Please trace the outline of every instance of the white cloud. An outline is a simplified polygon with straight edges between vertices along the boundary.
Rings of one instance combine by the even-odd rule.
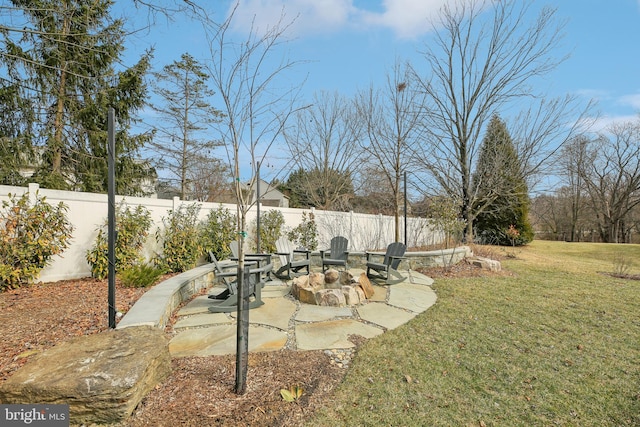
[[[619,103],[623,104],[621,105],[629,106],[637,110],[640,110],[640,93],[635,93],[637,94],[632,94],[623,96],[619,98]]]
[[[261,32],[276,25],[284,13],[282,24],[286,25],[295,20],[289,31],[289,35],[299,36],[311,33],[317,33],[334,31],[348,25],[350,20],[357,10],[352,4],[352,0],[249,0],[240,2],[234,18],[234,29],[238,31],[249,31],[253,22],[257,31]]]
[[[437,15],[439,11],[448,1],[446,0],[383,0],[384,12],[380,13],[376,13],[363,11],[362,14],[365,23],[381,26],[391,29],[399,38],[413,38],[429,32],[432,27],[431,22]]]
[[[352,0],[248,0],[240,2],[235,18],[234,29],[240,31],[248,31],[252,23],[261,31],[276,24],[284,11],[285,15],[284,24],[296,19],[291,29],[291,34],[295,36],[334,32],[348,27],[361,29],[382,28],[391,29],[399,38],[412,38],[428,32],[431,28],[429,21],[448,0],[381,0],[382,12],[376,12],[355,6]]]
[[[580,89],[575,92],[577,96],[579,96],[588,100],[600,101],[610,99],[611,97],[610,93],[604,90],[592,89]]]
[[[594,117],[583,119],[582,123],[578,127],[585,132],[599,133],[603,132],[606,133],[614,124],[622,124],[632,122],[637,122],[639,116],[635,115],[619,115],[615,116],[611,115],[604,115],[595,118]]]

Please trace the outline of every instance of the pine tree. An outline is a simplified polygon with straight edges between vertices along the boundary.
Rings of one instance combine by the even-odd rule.
[[[34,157],[31,142],[31,130],[34,120],[31,106],[28,99],[22,98],[19,86],[3,80],[0,89],[0,127],[0,162],[2,166],[0,170],[0,185],[11,185],[22,186],[26,184],[26,180],[20,173],[24,166],[33,163]]]
[[[477,212],[474,222],[474,228],[477,236],[485,243],[507,245],[520,245],[528,243],[533,239],[533,231],[528,218],[530,203],[527,185],[521,171],[521,167],[516,150],[505,124],[498,115],[494,115],[491,119],[481,146],[476,170],[473,176],[473,187],[476,192],[474,211]]]
[[[144,194],[144,184],[153,172],[146,164],[137,160],[137,152],[149,138],[144,135],[129,135],[135,112],[144,106],[146,91],[144,77],[149,67],[150,53],[145,54],[131,69],[117,69],[124,47],[123,21],[112,19],[108,11],[114,2],[110,0],[11,0],[26,24],[19,31],[7,30],[4,39],[4,50],[0,55],[3,65],[14,71],[12,78],[22,89],[22,95],[32,103],[36,119],[32,140],[40,159],[33,180],[48,188],[103,192],[107,190],[107,113],[109,106],[114,108],[118,126],[116,137],[116,150],[118,161],[116,166],[117,192],[121,194]]]
[[[165,66],[161,72],[154,73],[155,81],[153,85],[154,91],[163,102],[152,106],[161,119],[157,137],[151,144],[161,154],[158,166],[171,174],[172,180],[177,181],[181,199],[185,200],[193,198],[195,189],[193,184],[196,179],[208,181],[209,185],[216,185],[220,187],[221,182],[210,182],[221,177],[220,169],[224,169],[223,163],[212,156],[211,150],[222,144],[217,141],[202,139],[210,125],[220,120],[221,113],[212,107],[208,99],[215,93],[206,86],[208,76],[199,63],[190,54],[184,53],[179,60]],[[208,164],[211,170],[208,176],[202,176],[197,166],[201,164]]]

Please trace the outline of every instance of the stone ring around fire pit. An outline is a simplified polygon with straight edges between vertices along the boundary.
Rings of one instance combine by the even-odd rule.
[[[375,293],[371,283],[364,272],[359,276],[358,280],[354,280],[353,275],[347,271],[338,271],[334,269],[329,269],[324,273],[315,272],[308,275],[300,276],[293,279],[291,292],[294,298],[301,302],[314,305],[339,307],[359,305],[363,303]]]

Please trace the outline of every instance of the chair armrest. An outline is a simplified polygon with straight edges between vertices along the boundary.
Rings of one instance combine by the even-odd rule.
[[[246,257],[259,258],[269,259],[273,256],[272,255],[271,253],[246,253],[244,254]]]
[[[244,254],[245,258],[245,263],[257,263],[259,264],[266,260],[267,263],[271,263],[272,254]],[[235,257],[229,258],[234,261],[238,261],[238,257]]]
[[[214,271],[214,276],[217,277],[234,277],[238,275],[237,268],[235,270],[225,271]]]
[[[384,253],[376,252],[365,252],[366,259],[368,260],[375,256],[384,257],[385,254]]]
[[[274,254],[278,256],[282,256],[286,257],[288,263],[289,262],[291,261],[293,257],[293,253],[289,252],[275,252]]]
[[[294,249],[293,254],[300,254],[305,256],[307,260],[308,259],[309,259],[311,251],[310,250]]]
[[[263,273],[264,273],[272,271],[273,267],[273,264],[270,263],[266,265],[265,266],[253,269],[250,269],[250,274]]]

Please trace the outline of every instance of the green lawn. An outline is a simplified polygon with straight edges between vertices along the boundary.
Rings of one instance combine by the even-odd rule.
[[[438,298],[437,304],[405,325],[368,341],[360,350],[345,380],[325,409],[307,423],[312,426],[640,426],[640,281],[614,278],[601,272],[612,272],[623,264],[628,274],[640,274],[640,245],[619,245],[536,241],[524,248],[515,248],[516,258],[503,261],[503,267],[514,274],[510,277],[438,279],[434,285]]]

